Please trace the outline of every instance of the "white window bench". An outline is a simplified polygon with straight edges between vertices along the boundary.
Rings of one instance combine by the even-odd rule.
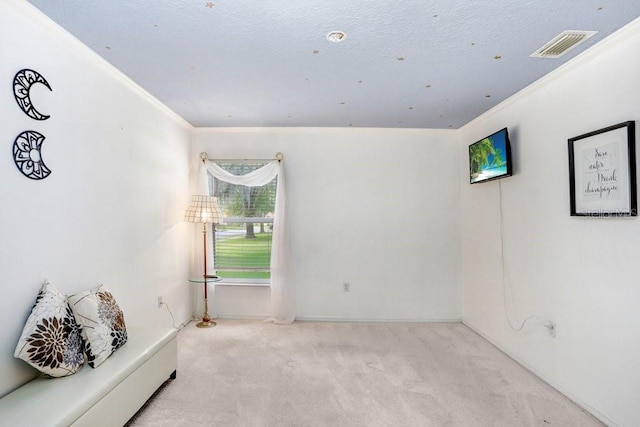
[[[115,426],[120,427],[126,423],[161,385],[169,378],[175,378],[177,366],[177,330],[157,328],[143,329],[128,328],[128,341],[97,368],[93,369],[86,364],[78,373],[62,378],[52,378],[41,376],[27,383],[0,399],[0,425],[33,427],[56,426]]]

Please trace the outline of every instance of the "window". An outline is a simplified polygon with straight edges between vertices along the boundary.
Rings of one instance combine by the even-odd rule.
[[[223,278],[223,282],[262,283],[270,283],[270,273],[271,248],[277,177],[264,186],[250,187],[228,183],[209,174],[209,186],[211,194],[216,197],[223,214],[223,224],[216,225],[213,242],[214,267],[217,275]],[[235,175],[244,175],[263,166],[268,162],[244,161],[232,161],[228,162],[215,162],[223,169]]]

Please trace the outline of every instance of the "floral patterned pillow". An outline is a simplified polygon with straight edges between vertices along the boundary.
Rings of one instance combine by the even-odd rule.
[[[77,323],[65,296],[61,293],[49,282],[45,281],[36,298],[35,303],[23,329],[22,333],[14,353],[15,357],[23,360],[40,371],[52,377],[61,377],[73,374],[79,370],[84,363],[83,341],[81,335],[81,328]]]
[[[67,297],[77,322],[82,326],[82,334],[85,341],[85,352],[90,366],[96,368],[127,341],[127,333],[123,313],[112,294],[100,287]]]

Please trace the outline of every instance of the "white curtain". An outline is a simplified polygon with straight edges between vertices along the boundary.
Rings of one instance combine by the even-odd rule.
[[[292,281],[287,228],[285,217],[285,182],[282,162],[277,160],[269,163],[262,167],[245,175],[238,176],[225,171],[213,161],[207,159],[204,163],[207,170],[215,177],[223,181],[238,185],[253,187],[266,185],[277,176],[276,198],[274,215],[271,260],[270,265],[271,277],[270,281],[271,295],[270,318],[266,320],[279,324],[291,324],[295,319],[295,289]],[[208,185],[208,180],[205,171],[200,180]]]

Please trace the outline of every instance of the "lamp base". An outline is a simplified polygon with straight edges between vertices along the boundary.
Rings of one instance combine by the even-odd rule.
[[[207,328],[211,327],[216,326],[216,322],[212,320],[204,320],[203,318],[203,320],[197,323],[196,326],[199,328]]]

